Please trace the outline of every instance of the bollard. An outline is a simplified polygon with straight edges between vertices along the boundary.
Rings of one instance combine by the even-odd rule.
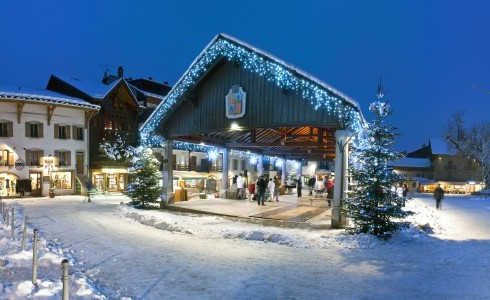
[[[28,216],[25,216],[25,218],[24,222],[22,238],[21,251],[24,251],[25,250],[25,246],[26,236],[27,226]]]
[[[15,227],[14,223],[15,219],[14,214],[14,209],[12,206],[12,217],[11,232],[11,236],[14,241],[15,238]]]
[[[37,285],[37,237],[38,231],[36,228],[34,231],[33,251],[33,262],[32,277],[32,281],[33,285]]]
[[[63,285],[62,292],[62,300],[67,300],[69,299],[69,295],[68,276],[68,268],[69,264],[67,259],[63,259],[62,264],[63,270],[62,281]]]

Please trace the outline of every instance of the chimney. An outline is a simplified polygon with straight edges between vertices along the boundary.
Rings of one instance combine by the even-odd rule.
[[[118,78],[123,78],[123,75],[124,71],[122,66],[119,66],[118,71]]]

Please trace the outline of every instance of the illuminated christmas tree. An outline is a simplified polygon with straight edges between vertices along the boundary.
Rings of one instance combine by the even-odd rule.
[[[386,119],[392,112],[388,103],[377,101],[370,105],[369,110],[375,115],[375,119],[360,131],[357,141],[353,145],[352,158],[349,167],[355,187],[347,193],[348,197],[344,201],[343,214],[351,219],[351,223],[347,230],[352,233],[367,233],[382,237],[390,237],[389,232],[393,232],[402,227],[409,225],[399,220],[414,213],[403,209],[405,202],[408,198],[398,195],[396,188],[404,181],[404,177],[394,172],[388,163],[401,159],[403,155],[391,148],[395,143],[395,138],[400,134],[396,133],[397,128],[385,123]],[[384,95],[381,83],[378,89],[378,99],[381,100]]]

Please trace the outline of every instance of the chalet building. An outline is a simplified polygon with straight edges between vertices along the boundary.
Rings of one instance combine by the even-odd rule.
[[[158,105],[163,101],[165,97],[171,89],[171,86],[166,82],[160,83],[155,81],[150,77],[148,78],[138,78],[140,79],[125,78],[125,79],[139,103],[141,107],[145,108],[143,112],[140,115],[140,122],[143,123]],[[124,70],[122,66],[118,66],[117,76],[105,73],[101,83],[109,85],[115,81],[124,78]]]
[[[122,137],[126,144],[135,146],[139,144],[139,134],[138,127],[141,115],[144,111],[144,107],[139,102],[128,83],[125,79],[121,77],[108,84],[100,82],[84,80],[55,75],[51,75],[46,89],[66,95],[82,99],[89,103],[100,106],[100,111],[90,122],[88,138],[89,149],[88,153],[89,157],[87,168],[89,169],[89,177],[84,181],[91,182],[97,190],[105,192],[119,192],[124,191],[127,184],[127,169],[129,162],[123,159],[116,161],[109,159],[100,149],[100,144],[105,141],[115,141],[118,136]]]
[[[74,194],[81,191],[76,176],[83,176],[88,174],[88,141],[90,120],[98,113],[100,106],[95,103],[91,103],[80,98],[71,97],[47,90],[0,87],[0,197],[23,195],[47,196],[51,188],[57,194]]]
[[[342,221],[340,215],[340,200],[347,189],[347,159],[349,155],[349,145],[355,132],[360,130],[364,120],[358,103],[327,84],[267,53],[230,36],[219,33],[197,57],[189,68],[143,125],[140,130],[142,141],[162,150],[163,158],[162,204],[171,203],[177,198],[174,192],[174,171],[175,160],[174,149],[192,152],[206,152],[208,160],[213,163],[219,159],[222,170],[218,177],[222,179],[219,188],[221,196],[227,197],[234,168],[246,171],[249,181],[266,172],[265,166],[279,166],[281,181],[285,184],[288,174],[288,161],[296,162],[293,168],[299,179],[303,174],[302,168],[312,162],[335,166],[335,188],[332,212],[332,226],[337,228]]]
[[[443,139],[431,138],[428,144],[412,152],[408,153],[406,158],[392,164],[397,172],[405,175],[410,178],[408,187],[415,188],[419,191],[432,192],[438,182],[448,193],[468,193],[481,190],[482,171],[481,167],[475,159],[460,154],[455,150],[448,148]]]

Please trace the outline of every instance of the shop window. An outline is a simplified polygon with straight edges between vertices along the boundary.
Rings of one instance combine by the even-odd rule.
[[[116,175],[114,174],[108,174],[108,189],[111,190],[117,190],[117,186]]]
[[[72,172],[60,171],[53,171],[52,173],[51,171],[50,184],[51,188],[58,189],[72,189],[72,181],[73,175],[72,177]]]
[[[104,129],[106,130],[110,130],[114,129],[112,127],[112,121],[108,120],[104,120]]]
[[[59,158],[58,159],[58,166],[61,167],[66,167],[71,166],[71,151],[63,150],[55,150],[55,157]]]
[[[0,166],[14,166],[14,152],[12,152],[8,150],[0,150]]]
[[[74,140],[78,140],[83,141],[84,139],[84,128],[79,126],[73,126],[73,138]]]
[[[43,136],[43,124],[38,122],[26,122],[25,125],[25,135],[26,137],[35,138],[42,138]]]
[[[104,185],[104,175],[102,174],[97,174],[93,177],[95,177],[95,185],[96,189],[100,191],[104,191],[105,190]]]
[[[26,161],[25,161],[27,166],[40,166],[40,158],[45,155],[43,150],[35,149],[29,149],[27,150],[26,151]]]
[[[68,125],[55,124],[54,127],[54,135],[55,139],[70,139],[71,137],[70,131],[71,127],[72,126]]]
[[[0,121],[0,137],[13,137],[13,123],[10,121]]]

